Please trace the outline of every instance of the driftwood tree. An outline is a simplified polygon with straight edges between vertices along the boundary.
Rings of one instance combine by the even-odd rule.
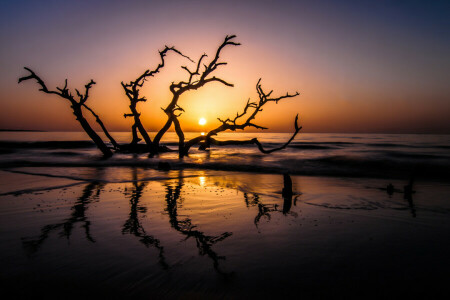
[[[235,38],[235,34],[231,36],[226,36],[225,39],[216,52],[214,59],[207,65],[203,64],[204,71],[200,72],[203,60],[208,55],[204,54],[199,58],[195,71],[193,71],[185,66],[181,67],[188,72],[189,76],[188,81],[181,81],[177,83],[172,83],[169,88],[173,96],[170,103],[164,110],[168,118],[165,124],[157,134],[154,140],[155,145],[159,146],[160,141],[163,136],[171,126],[173,124],[179,139],[179,153],[180,157],[185,156],[185,137],[178,118],[184,110],[178,103],[182,94],[192,90],[196,90],[209,83],[214,82],[218,82],[233,88],[233,84],[229,83],[222,79],[211,75],[219,66],[226,65],[226,62],[219,62],[219,57],[223,49],[227,46],[237,46],[241,44],[231,41]]]
[[[294,123],[294,132],[290,139],[286,143],[279,147],[268,150],[266,150],[257,138],[241,141],[236,140],[220,141],[216,140],[211,136],[216,136],[218,133],[229,130],[234,131],[239,130],[243,130],[248,127],[251,127],[264,130],[269,128],[258,125],[253,122],[259,112],[261,112],[264,105],[270,102],[278,103],[282,99],[294,97],[299,95],[299,93],[291,94],[287,93],[286,95],[273,98],[271,98],[272,91],[265,93],[262,88],[260,83],[261,79],[257,83],[256,87],[259,97],[259,102],[253,102],[248,100],[244,108],[242,113],[237,113],[233,119],[228,118],[225,120],[218,119],[222,124],[218,127],[210,131],[205,135],[201,135],[190,140],[184,145],[183,153],[187,154],[192,146],[201,142],[202,142],[201,149],[209,148],[211,144],[222,146],[225,145],[232,145],[255,144],[262,153],[268,154],[286,148],[295,137],[302,127],[298,126],[298,114],[296,115]],[[242,118],[246,120],[240,123],[239,122]]]
[[[161,60],[161,63],[153,70],[147,70],[135,80],[128,83],[120,82],[126,94],[130,101],[130,105],[129,105],[131,113],[125,113],[124,118],[130,117],[134,117],[134,123],[132,126],[132,142],[130,143],[131,151],[137,151],[138,149],[137,145],[140,140],[138,137],[137,131],[139,131],[145,142],[146,148],[150,153],[154,153],[158,152],[159,145],[153,142],[145,129],[140,119],[140,114],[137,110],[137,104],[140,102],[146,102],[147,100],[145,96],[140,96],[140,89],[148,78],[153,76],[158,73],[165,65],[165,57],[169,51],[172,51],[192,61],[192,60],[173,47],[166,46],[163,50],[159,52]]]
[[[242,112],[236,114],[235,118],[219,119],[221,125],[204,135],[198,136],[190,140],[186,141],[179,117],[185,111],[179,103],[184,93],[201,88],[209,83],[216,82],[233,88],[233,84],[212,74],[220,67],[228,64],[220,60],[223,49],[230,46],[237,46],[241,45],[235,41],[236,35],[227,36],[217,49],[214,57],[209,63],[205,62],[207,55],[203,53],[196,63],[174,47],[165,47],[159,54],[162,61],[152,70],[148,69],[135,80],[127,83],[121,83],[126,95],[130,102],[130,113],[124,113],[124,118],[133,117],[133,124],[131,128],[132,140],[129,144],[119,145],[109,133],[98,115],[93,109],[86,105],[89,89],[96,83],[92,80],[86,85],[84,95],[76,90],[78,100],[71,94],[67,87],[67,78],[63,88],[56,88],[56,90],[48,90],[43,80],[30,69],[26,68],[30,75],[19,78],[19,83],[26,80],[35,79],[41,87],[40,91],[50,94],[55,94],[69,101],[74,114],[82,127],[106,157],[113,155],[112,149],[118,152],[148,152],[152,156],[164,151],[173,151],[160,144],[165,133],[173,126],[178,138],[178,152],[180,157],[187,155],[191,147],[198,144],[203,151],[213,145],[221,146],[230,145],[255,144],[260,151],[266,154],[286,148],[302,128],[298,124],[298,114],[295,118],[293,134],[287,142],[279,147],[271,149],[265,149],[259,140],[255,138],[250,140],[240,141],[235,140],[221,141],[217,140],[213,137],[224,131],[230,131],[243,130],[247,128],[254,128],[263,130],[268,128],[256,124],[255,120],[258,114],[267,103],[274,102],[275,104],[284,99],[299,96],[298,92],[291,94],[287,93],[277,97],[272,96],[273,91],[266,93],[262,88],[260,78],[255,86],[260,100],[254,101],[248,100]],[[137,108],[138,103],[147,101],[145,96],[140,95],[140,89],[148,79],[158,73],[165,65],[165,58],[168,52],[173,52],[187,59],[195,64],[193,69],[183,66],[182,67],[188,74],[187,80],[172,83],[169,88],[172,95],[169,103],[163,110],[167,116],[167,120],[152,140],[142,123]],[[83,115],[83,109],[88,110],[94,117],[111,144],[109,148],[90,125]],[[144,144],[140,143],[139,133],[144,140]]]
[[[67,100],[70,102],[73,113],[85,132],[86,132],[96,145],[100,149],[104,156],[108,157],[113,155],[113,152],[106,145],[96,132],[92,128],[88,122],[83,115],[82,107],[86,108],[94,115],[104,131],[107,133],[107,131],[97,114],[95,114],[93,110],[86,105],[86,101],[88,100],[89,92],[90,88],[96,83],[92,79],[89,83],[85,85],[85,91],[83,95],[76,89],[78,99],[77,101],[67,87],[67,79],[65,80],[65,84],[63,88],[56,87],[56,90],[49,90],[42,79],[37,75],[30,69],[25,67],[26,70],[29,71],[30,75],[19,78],[19,83],[26,80],[35,79],[41,87],[39,90],[45,93],[58,95],[58,96]],[[108,133],[107,136],[110,138],[113,145],[118,145],[117,144]]]

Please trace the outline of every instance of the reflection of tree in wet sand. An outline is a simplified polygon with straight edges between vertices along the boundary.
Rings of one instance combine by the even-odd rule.
[[[417,215],[416,214],[416,209],[413,200],[412,193],[405,193],[404,195],[404,199],[408,202],[408,206],[411,211],[411,214],[414,219]]]
[[[97,200],[98,200],[101,191],[106,183],[94,181],[86,185],[81,196],[77,200],[71,209],[72,211],[70,218],[67,219],[60,223],[52,224],[42,227],[40,236],[36,238],[23,238],[23,246],[29,255],[31,255],[38,251],[41,246],[49,236],[50,233],[55,230],[62,229],[59,236],[69,239],[75,224],[79,222],[83,223],[82,227],[84,228],[86,239],[91,242],[95,242],[90,233],[90,222],[86,216],[86,212],[89,204]]]
[[[284,215],[290,215],[296,217],[299,215],[295,212],[290,211],[292,204],[292,197],[284,197],[284,201],[282,210],[279,210],[279,204],[266,204],[262,203],[258,194],[254,192],[250,198],[248,193],[244,193],[244,200],[246,204],[247,208],[256,206],[258,210],[257,214],[254,219],[254,223],[259,232],[259,228],[258,226],[262,218],[266,218],[268,222],[271,220],[271,213],[276,212],[280,212]],[[294,201],[294,205],[297,203]]]
[[[221,275],[229,275],[231,274],[221,270],[219,264],[219,260],[225,260],[225,256],[219,256],[212,248],[212,246],[232,235],[232,232],[225,232],[217,236],[209,236],[198,230],[195,230],[196,226],[192,224],[191,219],[186,218],[179,220],[178,207],[182,202],[182,198],[180,196],[183,183],[180,175],[178,183],[174,186],[169,183],[165,183],[166,189],[166,198],[167,206],[166,211],[169,216],[171,226],[177,231],[186,236],[186,240],[190,238],[194,238],[200,255],[206,255],[213,260],[214,269]]]
[[[140,239],[139,241],[143,244],[148,248],[151,246],[155,247],[159,252],[159,262],[164,269],[166,269],[169,267],[166,261],[164,254],[164,248],[160,244],[160,240],[152,236],[147,234],[139,219],[139,213],[144,213],[147,211],[146,207],[140,205],[139,201],[143,193],[144,188],[148,185],[148,182],[138,182],[137,177],[137,171],[135,167],[133,170],[133,190],[127,195],[130,196],[130,212],[129,217],[124,224],[122,230],[122,234],[126,234],[126,233],[134,235]]]

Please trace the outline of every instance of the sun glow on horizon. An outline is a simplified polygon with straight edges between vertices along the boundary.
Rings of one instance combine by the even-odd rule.
[[[207,123],[206,119],[202,117],[201,119],[200,117],[198,124],[202,126],[206,124]]]

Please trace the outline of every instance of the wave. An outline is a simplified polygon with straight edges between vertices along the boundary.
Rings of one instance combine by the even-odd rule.
[[[415,147],[411,145],[400,144],[388,143],[370,143],[369,146],[378,147],[396,147],[394,148],[401,147]]]
[[[0,162],[0,167],[4,168],[31,167],[145,167],[157,169],[160,162],[168,162],[171,169],[203,169],[259,173],[272,173],[279,174],[288,173],[298,175],[336,176],[357,177],[394,178],[406,178],[415,177],[427,179],[450,179],[450,160],[427,160],[415,161],[384,158],[375,156],[367,157],[341,155],[307,159],[295,158],[285,158],[266,161],[257,157],[253,157],[249,159],[243,159],[237,156],[232,156],[220,159],[212,159],[198,160],[194,158],[179,159],[175,158],[137,158],[103,159],[88,157],[81,159],[73,159],[53,157],[45,160],[19,159]]]
[[[310,150],[324,150],[333,149],[337,149],[337,147],[328,146],[316,145],[311,144],[308,144],[304,145],[290,145],[289,148],[299,149]]]
[[[360,143],[356,142],[332,141],[313,142],[307,141],[293,141],[287,148],[312,150],[319,149],[338,149],[342,147],[353,146],[392,148],[405,148],[450,149],[450,145],[418,145],[410,144],[388,143]],[[28,142],[6,141],[0,141],[0,154],[11,153],[16,149],[73,149],[92,148],[96,145],[91,141],[46,141]],[[277,142],[265,141],[261,141],[264,146],[268,148],[280,146],[284,141]],[[242,148],[253,147],[253,145],[230,145],[226,146],[222,146],[219,148]],[[162,145],[174,147],[178,146],[178,142],[161,142]]]
[[[409,142],[404,138],[395,140],[391,136],[377,142],[372,138],[364,140],[351,140],[338,141],[322,140],[294,141],[285,150],[268,155],[260,153],[254,145],[230,145],[221,147],[213,146],[210,152],[197,151],[196,146],[192,148],[191,155],[180,160],[175,153],[166,153],[154,158],[147,158],[146,154],[133,155],[120,153],[108,159],[102,159],[93,142],[77,140],[67,141],[38,141],[34,142],[0,141],[0,164],[0,168],[9,168],[33,166],[40,167],[54,166],[59,167],[141,167],[158,168],[158,163],[162,161],[168,161],[173,169],[189,168],[249,172],[280,173],[287,173],[303,175],[350,176],[377,177],[394,177],[403,178],[413,176],[418,176],[432,178],[450,178],[450,157],[445,149],[450,148],[443,139],[423,140],[413,140]],[[260,141],[267,150],[281,145],[282,138],[271,135],[261,137]],[[173,139],[161,144],[174,148],[178,145]],[[237,137],[242,139],[247,136]]]
[[[415,153],[410,153],[391,151],[384,151],[383,153],[390,156],[395,157],[401,158],[416,159],[447,159],[450,157],[446,156],[433,154]]]
[[[349,142],[332,142],[328,141],[320,142],[308,142],[300,141],[296,141],[291,144],[292,145],[296,145],[300,144],[300,145],[304,144],[309,145],[323,145],[321,144],[328,145],[350,145],[361,144],[363,143]]]
[[[408,159],[412,161],[421,160],[428,160],[430,159],[435,160],[437,159],[446,160],[450,159],[450,156],[443,153],[434,153],[434,154],[418,152],[410,152],[386,150],[376,150],[372,149],[368,150],[366,149],[364,150],[358,150],[358,153],[369,154],[383,158],[383,157],[387,158],[391,158]]]
[[[386,143],[368,143],[364,145],[366,145],[370,147],[374,147],[393,148],[408,148],[427,149],[450,149],[450,146],[444,145],[420,145],[406,144]]]
[[[0,155],[5,154],[9,154],[17,152],[13,149],[10,149],[0,148]]]
[[[83,154],[78,152],[66,151],[58,151],[54,152],[51,152],[51,155],[62,156],[82,156]]]

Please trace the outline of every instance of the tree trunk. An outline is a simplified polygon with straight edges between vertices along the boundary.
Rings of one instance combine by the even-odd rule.
[[[157,134],[154,139],[154,145],[156,149],[159,149],[159,145],[160,141],[164,134],[165,134],[172,124],[172,118],[169,117],[166,123],[165,124],[160,130]]]
[[[72,105],[73,112],[81,126],[101,151],[105,157],[111,157],[113,154],[111,150],[110,150],[99,136],[91,127],[87,121],[83,116],[82,114],[81,107]]]
[[[139,113],[136,110],[135,106],[131,105],[130,106],[130,110],[131,110],[134,117],[135,125],[139,131],[139,132],[143,138],[151,153],[153,153],[155,152],[155,148],[152,141],[147,132],[144,128],[141,122],[139,117]]]
[[[155,137],[154,140],[154,144],[156,149],[159,149],[159,145],[160,141],[163,136],[167,131],[175,120],[173,120],[177,118],[174,115],[174,110],[176,106],[177,102],[179,98],[179,94],[175,92],[173,98],[171,102],[166,108],[164,111],[167,115],[168,119],[165,124],[159,131]]]
[[[113,145],[115,149],[119,149],[120,147],[120,146],[110,134],[106,128],[98,115],[89,107],[85,104],[83,104],[84,107],[92,113],[92,115],[96,118],[96,122],[99,124],[102,129],[104,133],[110,141],[112,145]]]
[[[179,138],[179,156],[180,158],[184,157],[186,153],[185,150],[185,139],[184,134],[182,130],[179,122],[177,118],[175,117],[174,116],[173,121],[175,128],[175,130]]]
[[[138,144],[138,143],[141,139],[138,137],[137,132],[137,128],[136,124],[133,124],[132,127],[132,140],[131,144],[134,145]]]

